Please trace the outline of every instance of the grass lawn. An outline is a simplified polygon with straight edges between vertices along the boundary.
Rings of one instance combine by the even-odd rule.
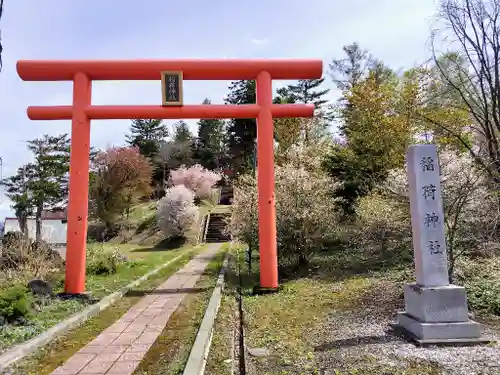
[[[162,374],[169,375],[174,375],[181,374],[188,358],[197,333],[214,288],[216,280],[224,259],[225,251],[220,251],[218,255],[209,263],[204,273],[196,284],[195,288],[200,288],[201,291],[188,294],[174,313],[169,320],[165,328],[134,373],[134,375]]]
[[[1,374],[4,375],[47,375],[61,365],[79,350],[90,342],[100,333],[120,318],[123,314],[140,300],[143,296],[136,296],[132,292],[131,295],[127,295],[105,310],[97,316],[90,319],[81,326],[61,337],[55,340],[41,349],[36,353],[19,362],[16,366]],[[190,251],[186,251],[184,256],[178,261],[165,268],[150,278],[139,286],[137,291],[145,291],[154,289],[192,259],[197,252]]]
[[[87,290],[91,292],[94,297],[101,298],[117,290],[152,270],[174,258],[184,252],[192,250],[192,246],[188,244],[177,249],[168,250],[154,247],[129,244],[89,244],[88,247],[92,246],[108,250],[114,248],[118,249],[126,255],[131,261],[120,266],[117,273],[112,275],[88,275],[86,284]]]
[[[89,244],[88,246],[100,247],[104,250],[112,247],[117,248],[128,256],[130,261],[119,266],[116,274],[106,275],[88,275],[86,285],[88,290],[95,298],[101,298],[120,289],[139,277],[182,254],[189,254],[194,249],[191,245],[172,250],[165,250],[137,245]],[[84,305],[77,301],[62,301],[54,299],[50,301],[33,316],[29,325],[23,326],[12,326],[8,325],[0,328],[0,353],[13,345],[29,340],[73,314],[83,309]],[[63,285],[62,279],[55,291],[56,292],[62,291]]]
[[[377,375],[395,374],[408,375],[435,375],[448,374],[441,363],[431,359],[435,352],[430,351],[422,358],[414,346],[384,333],[397,311],[403,308],[402,292],[404,283],[412,280],[413,274],[410,268],[388,268],[370,272],[357,270],[350,271],[344,267],[340,256],[322,255],[312,261],[308,276],[282,281],[280,293],[265,295],[252,295],[252,286],[258,285],[258,259],[254,258],[252,264],[253,273],[249,275],[242,251],[230,266],[227,286],[217,321],[207,366],[207,375],[231,375],[231,366],[238,366],[232,358],[239,347],[234,348],[235,329],[237,317],[237,304],[235,289],[238,285],[238,260],[242,271],[242,283],[243,306],[246,346],[251,349],[246,356],[247,373],[255,375],[329,374],[342,375],[366,374]],[[265,356],[252,356],[252,349],[265,348],[269,353]],[[458,355],[462,358],[470,357],[466,348],[459,348]],[[394,354],[402,348],[411,354],[402,356]]]

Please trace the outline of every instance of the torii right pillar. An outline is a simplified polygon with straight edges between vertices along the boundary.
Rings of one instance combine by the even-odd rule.
[[[274,155],[274,129],[273,118],[271,109],[272,103],[272,79],[270,73],[263,71],[258,74],[256,82],[256,101],[259,108],[259,113],[257,119],[257,162],[259,226],[260,275],[260,286],[259,290],[262,292],[269,292],[277,290],[278,286],[278,266],[276,220],[275,196]]]

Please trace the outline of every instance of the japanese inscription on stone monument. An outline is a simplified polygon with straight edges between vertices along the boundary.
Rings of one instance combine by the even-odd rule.
[[[162,72],[161,79],[162,77],[162,106],[182,106],[183,102],[182,94],[183,94],[182,86],[183,82],[183,75],[181,71],[172,71],[168,72]]]
[[[410,202],[412,222],[413,244],[414,249],[417,284],[424,286],[441,286],[448,285],[448,274],[447,259],[444,230],[444,219],[440,185],[440,177],[437,150],[436,145],[424,144],[411,146],[408,151],[408,177],[410,193]]]

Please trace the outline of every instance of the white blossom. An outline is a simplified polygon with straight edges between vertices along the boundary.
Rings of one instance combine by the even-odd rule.
[[[178,185],[171,188],[167,189],[166,194],[159,202],[157,208],[157,223],[159,227],[163,232],[167,238],[171,238],[179,236],[184,236],[188,230],[190,230],[198,220],[199,215],[199,211],[197,207],[194,203],[194,193],[189,189],[182,185]]]

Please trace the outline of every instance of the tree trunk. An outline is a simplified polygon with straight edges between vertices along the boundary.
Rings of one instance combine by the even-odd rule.
[[[114,225],[112,221],[107,220],[106,222],[105,220],[105,230],[102,237],[102,242],[106,241],[111,238],[114,231]]]
[[[453,285],[454,277],[454,273],[456,257],[455,255],[454,240],[454,234],[455,228],[454,227],[451,229],[452,233],[448,236],[447,240],[448,244],[448,275],[449,283]]]
[[[18,217],[17,216],[18,220],[20,230],[25,237],[28,237],[29,233],[28,234],[27,219],[27,215],[25,214],[21,214]]]
[[[161,192],[163,192],[165,191],[166,171],[166,165],[167,164],[163,163],[163,169],[161,185]],[[159,199],[161,197],[162,193],[160,193],[159,195]]]
[[[37,205],[35,217],[36,223],[36,242],[40,242],[42,239],[42,218],[43,206],[41,205]]]
[[[449,266],[448,269],[449,277],[448,275],[449,283],[452,284],[453,284],[454,280],[454,268],[455,264],[454,260],[450,260]]]
[[[126,217],[127,221],[128,220],[130,215],[131,201],[131,195],[130,193],[127,199],[127,206],[125,211]]]
[[[309,267],[309,260],[306,256],[301,254],[298,259],[297,268],[299,272],[302,271],[307,270]]]

